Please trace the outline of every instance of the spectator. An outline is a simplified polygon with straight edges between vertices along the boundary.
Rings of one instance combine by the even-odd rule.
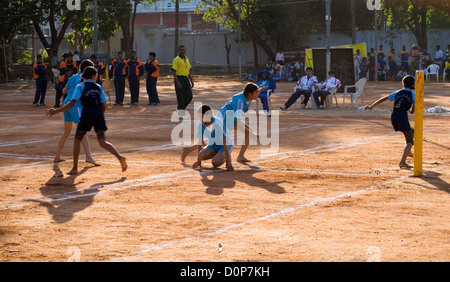
[[[293,93],[285,104],[279,109],[283,110],[287,110],[290,106],[296,102],[298,98],[302,95],[304,96],[304,99],[301,105],[301,109],[304,109],[306,106],[312,93],[313,86],[317,84],[318,82],[317,77],[313,75],[313,70],[311,67],[307,67],[306,70],[307,75],[303,77],[298,81]]]
[[[367,77],[367,75],[369,68],[369,64],[366,57],[363,57],[363,58],[360,65],[359,70],[359,75],[358,79],[360,79],[364,77]]]
[[[445,65],[445,70],[444,70],[446,73],[446,80],[449,81],[450,79],[449,80],[450,74],[450,55],[448,56],[447,57]]]
[[[411,58],[411,65],[410,74],[415,75],[416,70],[418,70],[419,66],[418,67],[419,59],[419,50],[417,46],[413,44],[410,52]]]
[[[392,48],[388,57],[389,63],[389,67],[390,75],[391,79],[395,78],[396,75],[398,71],[397,68],[396,57],[395,50],[396,49]]]
[[[386,56],[383,50],[383,45],[381,45],[380,44],[379,49],[377,52],[378,65],[377,68],[380,69],[383,65],[384,67],[384,60]]]
[[[441,50],[439,45],[437,45],[436,48],[435,58],[433,62],[441,67],[444,65],[442,65],[443,59],[443,55],[444,57],[443,51]]]
[[[272,115],[270,114],[269,101],[270,95],[276,88],[276,84],[275,80],[271,77],[269,72],[266,70],[262,70],[258,75],[258,81],[256,84],[261,88],[265,88],[264,90],[260,92],[259,97],[261,102],[263,106],[263,110],[264,110],[267,116],[268,116]],[[269,94],[267,90],[272,90]]]
[[[73,73],[77,73],[78,72],[78,68],[75,60],[73,60],[73,55],[72,53],[68,53],[66,56],[66,59],[60,63],[60,76],[64,75],[66,69],[71,68],[73,69]]]
[[[335,76],[335,72],[331,70],[330,70],[328,74],[329,74],[329,79],[324,82],[318,84],[319,90],[314,92],[313,94],[313,98],[315,102],[318,107],[318,109],[323,109],[324,107],[324,102],[325,100],[328,95],[336,93],[337,89],[341,86],[341,82]],[[324,91],[319,89],[324,88]]]
[[[408,75],[408,73],[404,67],[402,67],[400,71],[397,74],[395,80],[397,80],[401,81],[403,78],[404,77],[407,75]]]
[[[409,70],[409,68],[408,59],[410,55],[409,51],[406,50],[406,46],[402,46],[402,50],[398,53],[398,57],[401,59],[401,67],[405,69],[407,73]]]
[[[378,71],[378,80],[381,81],[385,81],[387,80],[386,75],[386,71],[384,70],[384,66],[381,66],[379,70]]]
[[[431,54],[425,49],[424,48],[424,53],[423,68],[427,68],[430,64],[432,64],[433,60],[432,62]]]
[[[275,61],[280,64],[284,64],[285,60],[285,56],[284,55],[283,50],[279,50],[276,54],[276,56]]]
[[[355,77],[357,77],[360,72],[360,68],[362,61],[362,60],[364,57],[360,52],[360,51],[358,48],[356,51],[356,54],[354,58],[354,61],[355,75],[356,73]]]

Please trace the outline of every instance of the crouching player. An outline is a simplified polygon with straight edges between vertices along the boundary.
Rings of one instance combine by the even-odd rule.
[[[107,128],[104,116],[105,106],[107,99],[102,87],[95,82],[97,78],[97,70],[92,66],[85,69],[82,75],[85,81],[77,86],[70,102],[69,102],[62,107],[54,110],[54,108],[46,110],[46,115],[50,117],[73,107],[78,99],[81,101],[83,107],[80,119],[75,136],[73,156],[73,166],[71,170],[68,174],[78,174],[78,161],[80,150],[80,144],[86,133],[94,127],[100,146],[116,156],[120,162],[123,173],[127,168],[126,158],[120,155],[119,153],[113,145],[105,140],[105,132]]]
[[[193,168],[200,167],[203,160],[212,159],[212,165],[215,167],[219,167],[225,163],[227,171],[234,171],[231,159],[231,155],[233,140],[231,140],[227,131],[237,129],[237,121],[243,118],[243,114],[247,112],[251,101],[257,99],[262,91],[268,87],[260,88],[255,83],[248,83],[242,92],[233,96],[231,101],[230,101],[222,107],[214,119],[212,124],[213,126],[208,141],[208,145],[199,151],[197,162],[193,164]],[[250,128],[245,124],[245,143],[241,148],[238,156],[237,161],[241,163],[246,163],[250,161],[244,157],[244,155],[249,145]],[[227,121],[229,118],[233,119]]]

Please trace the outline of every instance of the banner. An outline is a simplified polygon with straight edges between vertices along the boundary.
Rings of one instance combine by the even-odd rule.
[[[366,44],[364,41],[363,43],[346,45],[336,46],[329,47],[332,49],[343,48],[352,48],[353,50],[353,54],[356,55],[356,50],[358,50],[359,49],[361,54],[362,54],[365,58],[367,53],[366,48]],[[309,67],[313,68],[313,54],[312,50],[316,48],[310,48],[312,49],[306,49],[305,52],[305,68]],[[318,49],[324,49],[322,48],[317,48]]]

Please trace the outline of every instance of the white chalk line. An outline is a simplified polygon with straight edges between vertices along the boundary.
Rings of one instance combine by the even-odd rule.
[[[192,176],[193,170],[191,169],[181,171],[170,174],[161,174],[168,177],[165,179],[159,179],[160,175],[154,175],[137,180],[127,180],[119,185],[138,182],[138,183],[121,187],[102,190],[102,194],[109,191],[115,191],[153,184],[155,176],[160,181],[166,180],[170,181]],[[281,152],[277,154],[273,154],[267,157],[262,157],[257,159],[262,159],[269,158],[265,161],[263,161],[252,163],[252,165],[256,165],[262,163],[281,160],[294,157],[297,155],[306,154],[311,154],[336,150],[342,148],[342,146],[336,146],[336,144],[332,144],[327,146],[323,146],[307,149],[309,153],[304,153],[305,150],[301,150],[288,152]],[[61,194],[49,195],[46,197],[39,197],[39,199],[50,198],[59,198],[58,201],[88,196],[92,195],[84,193],[68,198],[60,197]],[[369,138],[369,143],[380,141],[393,134],[389,134],[387,135]],[[29,204],[22,204],[20,205],[16,205],[0,208],[0,210],[7,210],[13,208],[23,207]],[[364,144],[361,139],[356,142],[352,141],[345,147],[349,147]],[[87,188],[80,188],[74,193],[80,193],[87,189],[92,189],[92,186]],[[113,187],[118,184],[113,184],[111,185],[104,185],[101,187]],[[281,157],[274,159],[275,156],[281,156],[288,153],[288,156]],[[6,204],[25,201],[23,200],[17,200],[19,201],[9,202]],[[181,173],[185,173],[188,174],[176,177],[174,177]],[[206,173],[215,173],[215,170],[206,172]],[[202,176],[205,172],[200,172]],[[319,150],[320,148],[324,150]]]
[[[123,261],[145,255],[149,253],[170,247],[192,241],[200,240],[222,234],[232,230],[236,229],[259,222],[285,215],[290,214],[302,209],[319,205],[319,204],[336,201],[343,198],[364,194],[372,190],[392,184],[409,176],[405,175],[398,178],[384,182],[380,184],[376,184],[366,188],[355,191],[345,193],[330,197],[320,198],[297,205],[293,207],[284,209],[280,211],[239,223],[226,226],[198,236],[188,237],[145,248],[133,254],[112,259],[107,261],[114,262]]]

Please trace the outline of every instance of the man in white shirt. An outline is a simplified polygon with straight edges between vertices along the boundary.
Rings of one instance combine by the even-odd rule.
[[[298,98],[302,95],[304,96],[304,99],[301,105],[301,109],[305,108],[309,100],[312,93],[312,87],[318,83],[317,77],[313,75],[313,70],[311,67],[307,67],[306,70],[307,75],[302,77],[297,83],[296,88],[295,86],[294,92],[285,104],[285,105],[279,108],[282,110],[287,110],[290,106],[296,102]]]
[[[359,49],[357,49],[356,54],[354,58],[355,77],[356,78],[357,78],[360,71],[360,67],[363,57],[363,55],[361,54]]]
[[[283,64],[285,60],[284,54],[282,50],[279,50],[276,54],[276,58],[275,59],[277,60],[274,60],[280,64]]]
[[[324,107],[324,102],[325,100],[328,95],[336,93],[337,89],[342,85],[340,81],[340,80],[335,77],[335,72],[331,70],[330,70],[328,74],[329,74],[329,79],[324,82],[318,84],[319,90],[317,91],[313,92],[313,98],[315,102],[319,109],[323,109]],[[319,89],[325,88],[322,90]],[[319,98],[320,96],[320,100],[319,102]]]
[[[434,63],[440,66],[441,67],[442,67],[443,55],[443,51],[441,50],[439,45],[437,45],[436,48],[436,53],[435,53],[436,55],[434,61]]]

